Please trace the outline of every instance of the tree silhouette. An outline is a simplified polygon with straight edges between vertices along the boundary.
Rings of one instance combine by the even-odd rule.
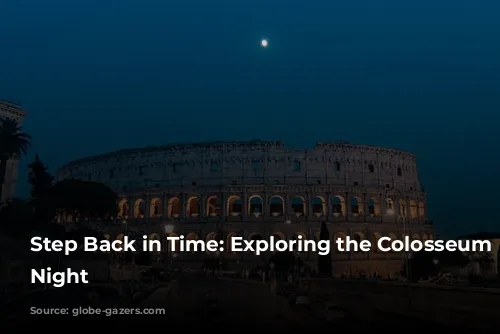
[[[30,203],[33,207],[33,208],[37,222],[44,224],[52,221],[56,214],[56,209],[54,204],[51,200],[50,195],[53,184],[53,177],[47,170],[47,168],[37,153],[33,161],[28,166],[30,170],[29,172],[28,181],[31,187],[31,199]]]
[[[331,276],[332,269],[332,265],[331,254],[329,253],[325,255],[318,255],[318,272],[323,275],[330,276]],[[330,241],[330,235],[328,229],[326,225],[326,222],[323,221],[321,225],[320,236],[320,240],[325,240]]]
[[[51,189],[50,196],[56,208],[63,211],[68,214],[82,218],[96,218],[105,219],[116,216],[117,210],[117,194],[105,185],[101,183],[74,179],[68,179],[56,182]]]
[[[22,127],[17,121],[10,119],[0,120],[0,203],[3,198],[3,187],[1,186],[4,183],[8,160],[14,157],[17,157],[25,154],[30,146],[31,142],[31,137],[22,131]]]

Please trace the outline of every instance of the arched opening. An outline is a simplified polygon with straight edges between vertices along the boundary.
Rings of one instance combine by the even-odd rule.
[[[325,198],[321,196],[317,196],[312,199],[312,210],[314,215],[318,217],[322,216],[326,216],[327,209],[326,204]]]
[[[388,197],[386,198],[385,199],[386,215],[391,216],[395,215],[394,214],[394,202],[392,198]]]
[[[406,208],[406,204],[405,200],[401,199],[399,199],[399,212],[402,217],[406,217],[407,215]]]
[[[415,219],[418,218],[418,207],[416,201],[412,200],[410,200],[410,217],[411,219]]]
[[[282,240],[286,240],[284,234],[281,232],[275,232],[270,235],[273,237],[274,237],[275,241]]]
[[[175,217],[173,218],[179,217],[181,212],[180,199],[177,197],[173,197],[168,200],[168,204],[167,208],[168,208],[167,214],[168,212],[168,217]]]
[[[342,196],[338,195],[337,195],[331,198],[332,205],[332,208],[333,214],[335,217],[344,216],[346,215],[345,204],[345,200]]]
[[[197,233],[191,232],[186,235],[185,240],[191,240],[195,241],[199,239],[199,237]],[[191,245],[187,246],[186,244],[186,247],[189,247],[189,252],[194,253],[197,251],[201,250],[198,245]],[[188,251],[188,248],[186,248],[185,251]]]
[[[374,232],[373,235],[373,246],[372,248],[374,253],[379,253],[378,242],[382,236],[381,235],[380,233],[376,232]]]
[[[199,198],[195,196],[190,196],[187,201],[186,206],[187,215],[192,217],[196,217],[200,216],[200,202]]]
[[[230,216],[235,216],[233,217],[240,216],[242,213],[242,202],[240,197],[238,196],[233,195],[228,198],[227,203],[227,215]]]
[[[226,243],[227,245],[227,251],[230,253],[237,253],[233,251],[232,251],[234,239],[232,238],[240,237],[240,235],[239,234],[235,232],[232,232],[228,234]]]
[[[333,242],[334,246],[333,247],[336,253],[344,254],[348,252],[342,251],[340,250],[338,246],[338,240],[342,240],[344,241],[342,245],[343,249],[345,249],[346,234],[342,232],[338,232],[333,235]]]
[[[351,198],[351,212],[354,217],[361,216],[363,216],[363,202],[360,196],[355,196]]]
[[[301,196],[296,196],[291,199],[291,207],[293,212],[297,217],[306,215],[306,203],[305,199]]]
[[[354,252],[358,253],[362,253],[363,252],[359,249],[359,245],[365,238],[364,234],[361,232],[356,232],[353,234],[353,238],[352,240],[356,241],[356,242],[358,245],[358,250]]]
[[[137,218],[144,218],[145,208],[145,201],[142,199],[137,199],[134,203],[134,217]]]
[[[370,197],[368,201],[368,207],[370,216],[374,217],[378,217],[381,215],[380,204],[378,200],[374,197]]]
[[[162,203],[160,199],[161,198],[153,198],[150,202],[150,217],[153,218],[158,218],[162,216]]]
[[[248,212],[257,217],[258,217],[262,215],[263,203],[263,198],[257,195],[251,195],[249,199],[249,203]]]
[[[185,240],[198,240],[198,234],[194,232],[193,232],[186,234]]]
[[[129,206],[128,201],[127,199],[121,199],[118,203],[118,210],[117,218],[120,219],[128,219],[129,214],[130,210]]]
[[[208,215],[213,217],[217,216],[220,216],[221,207],[221,203],[220,199],[216,196],[210,196],[207,200],[207,211]]]
[[[425,218],[425,205],[423,201],[422,201],[420,202],[419,203],[418,211],[419,217],[422,220],[426,219]]]
[[[206,235],[206,240],[207,242],[213,240],[217,240],[218,238],[218,234],[215,232],[211,232]]]
[[[273,216],[283,216],[284,212],[284,202],[283,198],[277,195],[273,196],[272,196],[270,200],[270,214]]]

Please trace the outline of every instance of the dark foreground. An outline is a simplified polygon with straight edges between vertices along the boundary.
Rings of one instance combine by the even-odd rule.
[[[82,315],[78,316],[28,316],[24,319],[18,319],[9,324],[19,330],[24,328],[41,329],[55,326],[67,329],[73,329],[97,325],[96,330],[108,329],[129,331],[138,326],[143,330],[164,328],[166,326],[181,326],[186,329],[251,330],[259,328],[300,330],[325,329],[325,326],[349,332],[357,332],[378,329],[385,330],[389,328],[406,328],[410,332],[423,331],[431,329],[446,329],[445,327],[415,319],[403,318],[388,314],[378,314],[370,321],[363,321],[355,313],[347,312],[346,317],[327,324],[319,319],[317,314],[301,307],[293,307],[283,298],[270,293],[269,285],[256,282],[241,282],[243,281],[191,276],[183,276],[172,282],[171,288],[161,287],[138,305],[133,307],[140,309],[157,309],[160,314],[137,315],[137,314],[103,316]]]

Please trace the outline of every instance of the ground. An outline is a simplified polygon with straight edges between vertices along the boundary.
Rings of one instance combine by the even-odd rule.
[[[184,276],[177,281],[171,292],[165,287],[158,289],[139,306],[146,308],[166,308],[167,315],[160,316],[148,315],[148,323],[155,323],[184,324],[190,328],[222,329],[230,327],[238,329],[259,326],[276,329],[297,329],[310,330],[314,328],[324,329],[325,324],[320,322],[313,314],[304,310],[292,309],[285,300],[270,293],[269,285],[256,282],[247,282],[240,280],[221,279]],[[411,322],[411,331],[423,331],[440,326],[410,319],[395,318],[391,315],[379,315],[372,323],[353,318],[349,318],[330,325],[348,332],[357,332],[378,329],[387,329],[387,325],[408,327]],[[221,316],[218,322],[203,314],[203,305],[204,297],[207,293],[221,305]]]

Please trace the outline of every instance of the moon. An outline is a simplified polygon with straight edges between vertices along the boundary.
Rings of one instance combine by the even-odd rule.
[[[268,40],[266,39],[262,39],[260,44],[261,44],[262,47],[265,48],[268,46]]]

